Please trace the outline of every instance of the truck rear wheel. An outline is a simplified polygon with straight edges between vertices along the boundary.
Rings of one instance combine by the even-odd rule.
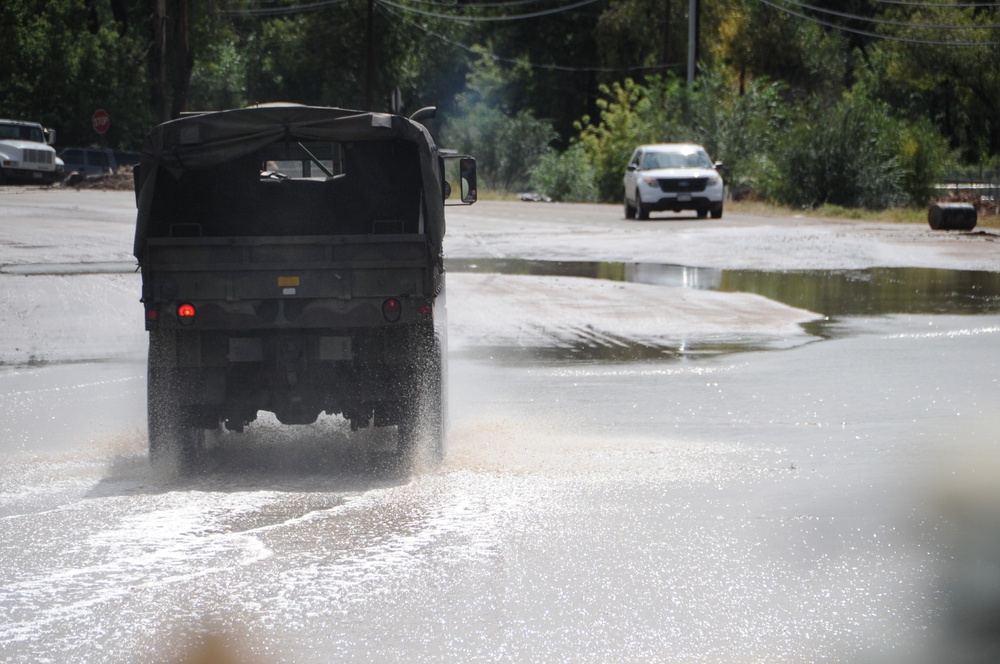
[[[164,337],[151,332],[147,373],[147,427],[150,463],[157,472],[172,475],[188,473],[195,467],[198,455],[204,446],[204,431],[191,424],[181,405],[180,396],[183,392],[179,371],[172,361],[172,347]]]
[[[441,343],[435,337],[423,343],[419,355],[420,359],[413,377],[399,430],[399,450],[405,462],[412,465],[420,463],[433,468],[440,465],[445,456],[445,382]]]

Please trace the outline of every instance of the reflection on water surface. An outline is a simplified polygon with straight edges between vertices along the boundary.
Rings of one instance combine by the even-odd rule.
[[[782,272],[750,270],[730,270],[644,263],[521,260],[517,259],[461,259],[446,261],[447,268],[452,271],[551,276],[570,276],[689,288],[754,293],[785,304],[833,317],[899,314],[984,314],[1000,312],[1000,273],[979,271],[962,271],[927,268],[874,268],[862,270],[815,270]]]
[[[729,292],[754,293],[785,304],[824,315],[826,320],[807,323],[802,327],[815,338],[830,338],[844,334],[845,330],[837,326],[837,319],[903,314],[979,315],[1000,313],[1000,273],[922,268],[874,268],[862,270],[815,270],[778,272],[751,270],[730,270],[644,263],[523,260],[519,259],[458,259],[445,261],[450,271],[545,276],[577,277]],[[665,340],[660,346],[646,346],[627,339],[612,343],[582,343],[570,348],[480,348],[477,353],[507,362],[560,361],[574,360],[612,362],[694,358],[749,351],[788,348],[788,340],[769,338]]]

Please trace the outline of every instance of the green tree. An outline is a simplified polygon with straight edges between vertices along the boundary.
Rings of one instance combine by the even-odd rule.
[[[965,160],[977,162],[985,155],[1000,155],[1000,49],[1000,8],[990,2],[971,7],[969,3],[941,4],[933,7],[927,6],[905,13],[897,11],[895,18],[912,26],[899,29],[898,40],[886,40],[873,49],[866,66],[858,75],[873,93],[888,101],[914,119],[925,118],[930,120],[961,149]],[[929,29],[927,25],[956,26],[952,29]]]
[[[741,90],[753,80],[760,78],[783,82],[791,95],[799,98],[820,95],[830,98],[837,96],[846,88],[854,60],[850,41],[842,34],[755,0],[724,0],[718,10],[718,18],[709,50],[717,64],[728,66],[734,72]],[[860,12],[856,2],[836,2],[832,8],[844,13],[849,9]],[[817,14],[827,23],[830,15]],[[823,5],[818,1],[810,4]]]
[[[110,6],[69,0],[7,0],[0,4],[0,25],[4,26],[3,56],[0,60],[0,107],[6,117],[38,121],[57,130],[59,145],[96,143],[100,140],[113,147],[132,147],[149,125],[150,113],[146,95],[142,55],[146,44],[130,30],[127,15],[112,13]],[[102,139],[91,127],[92,113],[99,108],[107,109],[112,119],[110,130]]]
[[[531,189],[556,201],[597,202],[596,171],[588,159],[580,143],[574,141],[566,151],[560,152],[551,149],[542,155],[538,163],[530,171],[530,185]]]
[[[530,171],[557,136],[551,124],[537,118],[528,110],[513,112],[507,102],[509,92],[507,80],[498,64],[485,54],[473,66],[468,75],[467,91],[458,97],[454,116],[446,119],[442,132],[444,143],[475,155],[478,161],[482,187],[503,191],[510,191],[527,186]]]

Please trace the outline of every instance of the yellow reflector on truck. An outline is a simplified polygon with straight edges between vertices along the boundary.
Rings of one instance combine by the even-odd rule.
[[[283,288],[290,287],[299,287],[301,282],[300,277],[296,276],[279,276],[277,282],[278,280],[278,286]]]

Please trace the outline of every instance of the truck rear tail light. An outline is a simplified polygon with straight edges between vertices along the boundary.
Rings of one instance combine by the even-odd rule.
[[[185,303],[178,306],[177,312],[178,320],[183,324],[190,324],[193,322],[196,315],[196,309],[191,303]]]
[[[399,320],[401,316],[402,308],[401,302],[395,298],[389,298],[383,302],[382,307],[383,317],[389,322],[395,322]]]
[[[424,317],[429,317],[433,314],[433,309],[430,303],[424,302],[426,303],[421,304],[418,310],[419,314]]]

